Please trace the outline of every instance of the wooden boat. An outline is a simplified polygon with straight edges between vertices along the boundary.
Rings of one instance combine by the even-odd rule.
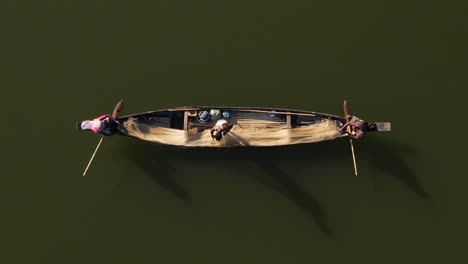
[[[162,144],[186,147],[264,147],[305,144],[335,139],[352,135],[353,131],[349,125],[345,130],[339,130],[351,121],[346,100],[344,106],[345,117],[317,112],[277,108],[255,107],[205,106],[198,106],[180,107],[132,114],[118,117],[123,101],[121,100],[117,105],[112,115],[116,122],[115,127],[107,135],[119,135]],[[224,119],[233,125],[232,129],[218,142],[212,138],[210,132],[215,123],[220,119]],[[355,117],[352,119],[364,122],[364,132],[378,132],[391,130],[391,124],[387,122],[366,122]],[[77,122],[78,127],[82,122]]]
[[[181,107],[138,113],[114,118],[117,122],[116,127],[106,135],[121,135],[162,144],[187,147],[241,147],[245,146],[262,147],[311,143],[349,136],[350,130],[338,131],[347,121],[345,117],[317,112],[277,108],[253,107],[201,106],[192,107]],[[224,119],[233,125],[232,130],[219,142],[214,141],[210,134],[210,130],[219,119]],[[391,131],[391,125],[387,122],[365,122],[365,132]],[[78,127],[82,123],[78,121]]]

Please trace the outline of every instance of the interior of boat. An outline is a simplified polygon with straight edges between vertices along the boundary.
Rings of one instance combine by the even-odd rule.
[[[304,143],[316,142],[327,139],[331,139],[341,136],[337,132],[338,127],[342,125],[340,121],[328,118],[324,116],[310,113],[296,113],[276,111],[225,109],[197,109],[193,110],[167,111],[152,112],[128,118],[123,124],[124,134],[145,140],[173,145],[196,146],[212,146],[217,143],[211,139],[210,130],[218,120],[224,119],[233,124],[233,128],[223,139],[222,145],[231,146],[265,146]]]
[[[215,109],[197,109],[199,110],[175,111],[167,111],[153,112],[138,116],[138,121],[145,124],[153,126],[201,132],[206,129],[211,129],[219,119],[224,119],[235,125],[243,127],[251,127],[260,128],[280,126],[287,126],[292,128],[321,123],[325,117],[313,114],[298,114],[274,111],[245,110]]]

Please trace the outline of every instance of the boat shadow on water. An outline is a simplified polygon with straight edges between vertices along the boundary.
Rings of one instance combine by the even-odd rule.
[[[358,161],[358,169],[360,164],[370,167],[371,172],[370,176],[374,186],[374,190],[378,192],[379,190],[377,183],[378,177],[390,177],[398,181],[404,185],[415,194],[423,200],[430,200],[431,196],[424,188],[416,172],[411,169],[410,158],[419,156],[417,152],[411,145],[388,139],[383,139],[376,136],[368,136],[364,141],[354,141],[354,145]],[[303,163],[310,164],[312,169],[316,163],[316,166],[323,166],[319,164],[333,164],[333,161],[351,159],[349,147],[349,142],[345,139],[337,139],[333,141],[283,147],[261,148],[245,148],[237,150],[231,150],[227,149],[222,151],[226,152],[222,156],[228,158],[248,159],[254,161],[261,167],[277,179],[280,174],[281,169],[275,164],[275,161],[293,161]],[[350,164],[350,176],[352,176],[352,164]],[[362,172],[359,176],[366,177]],[[230,157],[229,153],[232,152]]]
[[[132,141],[123,145],[124,150],[121,152],[124,158],[136,167],[142,170],[164,189],[171,193],[184,202],[191,204],[192,200],[188,192],[174,177],[177,172],[177,170],[171,163],[167,157],[167,155],[162,155],[158,148],[154,148],[154,145],[150,144],[149,145],[144,142],[138,142]]]
[[[411,158],[419,157],[417,151],[409,145],[394,141],[386,140],[378,138],[369,138],[369,140],[363,144],[361,149],[362,155],[368,162],[372,170],[372,175],[371,175],[375,191],[378,192],[380,188],[377,184],[378,177],[390,176],[407,186],[412,192],[425,201],[431,201],[431,196],[424,188],[417,174],[412,170],[408,160]],[[382,175],[379,171],[384,173]]]
[[[321,232],[327,235],[333,235],[333,231],[328,223],[325,211],[317,198],[309,192],[299,186],[296,180],[273,162],[265,158],[259,158],[255,160],[256,164],[266,172],[269,178],[261,176],[263,175],[252,175],[252,178],[262,183],[263,185],[276,191],[291,201],[297,206],[302,209],[311,216]]]
[[[228,148],[224,149],[202,148],[177,148],[142,142],[132,140],[123,144],[121,152],[124,158],[136,167],[142,170],[159,184],[163,188],[185,202],[189,203],[193,203],[189,193],[184,188],[181,184],[177,182],[175,176],[177,169],[172,166],[169,160],[190,160],[200,162],[201,166],[210,165],[214,162],[220,162],[223,160],[227,160],[239,162],[253,162],[267,174],[251,174],[243,175],[260,183],[264,186],[282,195],[309,214],[322,232],[327,235],[332,235],[333,233],[326,220],[325,212],[317,198],[300,186],[295,179],[278,166],[270,157],[275,154],[275,150],[280,152],[289,149],[285,148],[252,148],[240,149]]]
[[[235,148],[183,148],[157,145],[152,143],[138,142],[132,140],[125,144],[125,154],[135,165],[144,170],[155,179],[157,183],[180,199],[186,202],[192,201],[189,194],[173,177],[176,170],[170,163],[168,159],[198,161],[202,164],[211,165],[213,161],[231,160],[242,162],[253,162],[266,173],[266,175],[254,174],[246,175],[250,178],[279,193],[310,215],[320,230],[327,235],[334,235],[325,210],[317,198],[298,184],[295,175],[291,175],[278,165],[283,161],[294,161],[294,163],[306,163],[308,167],[324,166],[320,164],[333,164],[333,161],[339,160],[350,159],[349,142],[345,139],[338,139],[331,142],[323,142],[315,144],[296,145],[294,146],[257,148],[253,147]],[[390,176],[402,183],[419,197],[425,200],[431,199],[429,193],[425,191],[417,175],[407,163],[407,155],[417,156],[417,152],[411,146],[390,140],[369,136],[361,142],[355,142],[355,148],[357,153],[358,165],[364,160],[371,169],[375,192],[379,191],[376,182],[378,177]],[[350,164],[350,172],[349,177],[355,177],[352,173],[352,164]],[[320,176],[315,173],[309,173],[314,176]]]

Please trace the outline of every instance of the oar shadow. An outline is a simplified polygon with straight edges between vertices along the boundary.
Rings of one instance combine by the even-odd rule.
[[[281,194],[303,210],[311,216],[319,228],[321,232],[327,235],[333,235],[333,232],[327,222],[327,218],[324,210],[316,197],[301,188],[297,182],[283,170],[269,160],[263,158],[259,158],[253,161],[266,172],[269,177],[263,177],[260,175],[251,175],[255,180],[261,183],[265,186],[274,190]]]
[[[231,148],[211,149],[207,148],[195,149],[185,149],[185,151],[174,151],[173,154],[179,159],[190,159],[195,160],[200,159],[202,163],[226,160],[248,163],[253,162],[267,174],[243,174],[246,176],[260,183],[264,186],[280,194],[304,211],[310,216],[317,225],[321,232],[330,236],[334,235],[333,229],[329,226],[327,217],[324,209],[317,198],[302,187],[298,183],[292,176],[282,169],[276,164],[275,160],[301,159],[305,157],[302,153],[308,153],[309,157],[315,153],[321,158],[317,160],[318,165],[323,157],[317,154],[325,152],[313,149],[315,147],[305,145],[285,147],[261,148],[251,147],[239,148]],[[309,163],[314,159],[310,158]],[[320,145],[325,146],[325,144]]]
[[[166,156],[159,150],[157,145],[145,142],[138,142],[132,139],[131,142],[125,142],[123,148],[124,148],[123,152],[124,158],[136,167],[142,170],[154,180],[158,184],[166,190],[174,195],[178,198],[187,203],[191,203],[192,200],[189,194],[181,184],[176,181],[175,175],[177,171]]]
[[[370,167],[372,172],[371,176],[374,183],[374,190],[379,191],[376,187],[376,177],[389,176],[397,180],[406,186],[419,197],[425,200],[430,200],[431,196],[425,189],[417,173],[411,168],[409,158],[418,156],[417,150],[409,144],[402,143],[394,140],[379,138],[379,134],[371,134],[362,140],[354,141],[354,146],[356,154],[359,178],[367,176],[359,172],[360,164],[366,163]],[[333,160],[342,159],[350,159],[350,171],[352,171],[351,153],[349,141],[345,139],[338,139],[333,141],[316,143],[316,144],[293,146],[289,148],[279,148],[276,152],[275,157],[282,160],[288,160],[300,161],[317,164],[327,163],[328,164],[333,164]],[[378,171],[383,172],[377,174]]]
[[[327,223],[327,218],[324,210],[316,197],[306,191],[289,175],[272,162],[272,160],[293,161],[297,164],[305,163],[308,167],[321,166],[325,164],[333,164],[334,160],[349,159],[350,177],[355,177],[352,171],[351,153],[348,139],[338,139],[333,141],[283,147],[277,147],[257,148],[253,147],[235,148],[182,148],[158,145],[146,142],[131,141],[126,144],[125,156],[138,167],[144,170],[156,180],[159,184],[182,200],[187,202],[191,200],[187,191],[179,184],[175,180],[173,176],[175,169],[166,157],[170,157],[176,160],[198,160],[202,163],[211,163],[218,160],[238,160],[243,162],[248,161],[254,162],[269,174],[267,176],[248,176],[283,195],[308,213],[316,223],[322,232],[329,235],[334,233]],[[366,163],[375,171],[383,171],[378,176],[390,176],[404,184],[413,192],[423,199],[430,199],[429,193],[425,190],[417,175],[409,166],[405,155],[417,155],[417,151],[408,144],[402,144],[392,140],[377,138],[380,136],[372,134],[361,141],[353,141],[357,157],[358,171],[360,164]],[[360,172],[359,177],[370,177]]]
[[[374,189],[378,191],[376,183],[377,177],[382,177],[389,176],[397,180],[406,186],[419,197],[425,200],[431,200],[430,194],[425,190],[417,172],[411,169],[410,158],[419,156],[417,150],[409,144],[403,143],[386,138],[379,138],[379,134],[370,134],[362,140],[353,141],[357,159],[358,173],[360,165],[364,163],[371,168],[372,174],[367,176],[372,178],[374,185]],[[332,141],[309,144],[284,147],[260,148],[245,147],[237,150],[223,149],[219,149],[220,155],[207,155],[216,158],[216,156],[231,159],[255,159],[262,156],[264,160],[276,159],[281,160],[294,160],[294,162],[304,162],[317,164],[317,166],[324,163],[333,165],[333,161],[339,159],[350,159],[350,171],[352,171],[351,152],[348,139],[338,139]],[[359,173],[358,177],[366,177],[366,175]],[[384,173],[376,173],[380,171]]]
[[[425,190],[418,176],[410,167],[408,163],[405,159],[407,159],[411,156],[417,156],[417,151],[409,145],[393,141],[372,137],[374,138],[368,138],[366,142],[358,145],[360,153],[368,160],[373,172],[373,178],[375,190],[379,191],[376,183],[378,175],[378,171],[384,172],[384,175],[388,175],[396,179],[404,184],[413,192],[421,198],[425,200],[430,200],[431,198],[430,194]]]

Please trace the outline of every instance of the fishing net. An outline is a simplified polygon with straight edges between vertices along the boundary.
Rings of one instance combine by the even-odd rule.
[[[225,147],[248,146],[274,146],[294,144],[310,143],[334,139],[342,136],[338,131],[338,126],[334,120],[325,119],[318,123],[292,128],[283,123],[253,120],[237,120],[230,132],[226,134],[220,142],[211,139],[210,129],[206,129],[200,132],[196,129],[183,130],[164,127],[145,122],[139,122],[138,119],[130,118],[122,124],[122,133],[143,140],[164,144],[195,147]]]

